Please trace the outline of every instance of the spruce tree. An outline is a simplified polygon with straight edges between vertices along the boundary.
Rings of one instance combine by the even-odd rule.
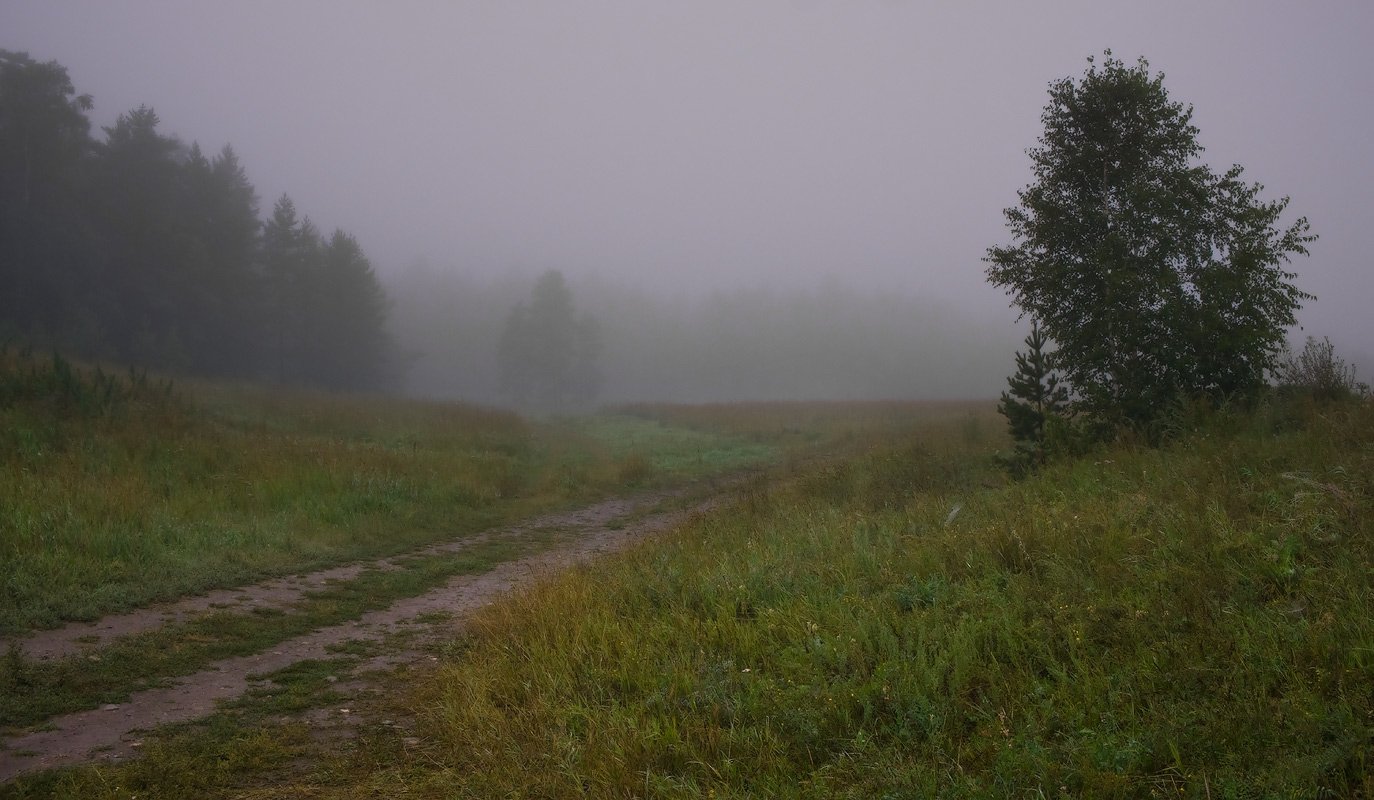
[[[1033,323],[1031,332],[1024,340],[1028,350],[1024,353],[1018,352],[1015,357],[1017,370],[1008,380],[1010,392],[1002,393],[998,409],[1007,419],[1010,432],[1015,442],[1014,451],[1007,460],[1009,469],[1018,474],[1022,474],[1044,463],[1047,457],[1046,422],[1052,418],[1063,417],[1068,405],[1068,390],[1061,384],[1053,366],[1053,353],[1044,352],[1047,338],[1037,323]]]
[[[547,412],[588,406],[595,399],[599,381],[596,360],[600,348],[599,328],[594,318],[576,311],[571,294],[561,273],[550,270],[537,280],[529,303],[520,303],[510,311],[498,348],[502,390],[509,400],[518,407]]]

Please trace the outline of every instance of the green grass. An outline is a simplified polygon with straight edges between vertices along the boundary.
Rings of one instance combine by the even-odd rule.
[[[214,658],[253,651],[314,627],[354,616],[397,597],[416,593],[457,570],[481,569],[466,562],[486,555],[472,552],[467,559],[433,559],[406,573],[378,572],[315,594],[285,613],[258,615],[220,611],[190,623],[132,638],[100,651],[100,662],[73,660],[40,667],[16,657],[0,667],[0,715],[10,724],[30,723],[59,711],[118,701],[130,691],[200,667]],[[568,446],[567,461],[580,457],[622,473],[628,458],[642,457],[650,468],[632,483],[649,485],[730,472],[807,448],[796,443],[778,444],[778,429],[756,417],[753,409],[719,407],[697,420],[692,429],[622,413],[564,422],[560,432]],[[109,787],[137,785],[140,796],[178,796],[189,784],[198,786],[197,792],[228,791],[228,787],[291,780],[262,773],[221,784],[200,773],[195,762],[238,763],[255,758],[252,753],[271,751],[300,767],[298,726],[282,722],[271,737],[258,730],[235,732],[235,724],[219,716],[205,725],[217,733],[207,739],[206,728],[195,726],[145,753],[145,758],[128,768],[75,770],[54,784],[52,775],[23,780],[10,788],[20,796],[43,795],[54,786],[81,787],[57,792],[59,796],[122,796]],[[275,428],[299,434],[303,428],[336,436],[358,427],[357,421],[341,426],[332,413],[293,414],[276,395],[262,395],[276,404],[267,417]],[[241,395],[225,400],[223,387],[210,387],[221,393],[206,402],[204,389],[197,390],[202,413],[218,413],[216,405],[240,413],[252,404]],[[321,769],[333,775],[340,764],[316,752],[303,770],[315,782]],[[814,419],[814,409],[798,405],[792,410],[797,419]],[[337,398],[314,398],[307,408],[338,402]],[[834,445],[836,438],[825,432],[811,441]],[[788,413],[784,407],[772,407],[769,418],[776,419]],[[388,757],[369,761],[376,770],[392,762]],[[504,551],[490,555],[495,562],[515,555]],[[277,769],[264,760],[257,769],[267,772]],[[892,417],[893,425],[911,422],[899,416]],[[348,781],[358,776],[356,770],[347,770]],[[921,413],[915,405],[907,413]]]
[[[792,476],[631,552],[578,568],[481,612],[431,676],[404,676],[417,745],[377,729],[346,745],[312,746],[298,723],[237,708],[165,740],[136,764],[31,777],[5,788],[11,796],[622,797],[1356,797],[1374,794],[1374,404],[1313,405],[1286,404],[1188,421],[1192,431],[1165,450],[1124,446],[1055,465],[1023,482],[1007,483],[991,454],[1003,441],[994,418],[969,406],[929,407],[925,423],[891,406],[870,406],[846,422],[842,407],[639,408],[625,418],[567,428],[567,452],[603,465],[618,479],[655,480],[655,455],[637,439],[659,425],[764,444],[785,458],[823,445],[847,457],[793,458]],[[309,707],[330,702],[320,667],[302,667],[294,686],[244,701]]]
[[[507,412],[470,406],[190,383],[181,386],[133,373],[124,377],[10,350],[0,353],[0,636],[204,591],[363,558],[385,556],[529,515],[644,486],[672,483],[767,460],[769,449],[741,437],[674,430],[633,419],[535,424]]]
[[[614,409],[622,415],[655,421],[669,426],[748,439],[791,453],[808,454],[820,445],[828,455],[845,446],[858,453],[880,441],[889,441],[929,430],[932,425],[951,424],[969,445],[1000,439],[1003,423],[988,403],[973,401],[880,401],[812,402],[763,402],[685,405],[663,403],[626,405]]]
[[[1219,418],[1168,450],[1112,449],[1003,487],[958,429],[806,475],[615,561],[575,571],[480,615],[471,641],[414,699],[429,748],[386,760],[317,794],[353,798],[403,784],[413,796],[912,797],[1062,796],[1207,798],[1369,796],[1374,772],[1374,593],[1371,589],[1371,479],[1374,473],[1374,408],[1367,404],[1321,408],[1297,426],[1283,413]]]
[[[619,476],[629,484],[651,483],[667,475],[674,479],[707,477],[735,472],[745,468],[775,461],[781,455],[778,446],[768,441],[750,441],[717,433],[667,425],[659,421],[626,415],[598,415],[573,421],[576,430],[596,441],[603,442],[607,456],[619,465]]]

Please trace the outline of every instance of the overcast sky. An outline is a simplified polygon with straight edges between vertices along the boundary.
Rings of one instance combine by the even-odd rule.
[[[165,130],[212,151],[231,142],[245,164],[267,210],[284,190],[323,228],[354,232],[383,273],[419,259],[478,273],[552,268],[635,279],[648,286],[724,288],[773,281],[810,285],[829,275],[864,286],[920,292],[996,317],[1006,298],[983,281],[985,248],[1006,241],[1001,212],[1030,177],[1025,149],[1035,144],[1049,81],[1082,73],[1087,56],[1109,48],[1128,62],[1143,54],[1162,72],[1173,98],[1194,104],[1208,163],[1219,169],[1237,161],[1274,196],[1287,195],[1322,238],[1297,266],[1300,286],[1320,296],[1301,316],[1308,332],[1329,335],[1373,371],[1374,341],[1374,2],[964,2],[548,0],[381,1],[0,0],[0,46],[66,65],[79,92],[94,94],[98,125],[141,103],[156,108]]]

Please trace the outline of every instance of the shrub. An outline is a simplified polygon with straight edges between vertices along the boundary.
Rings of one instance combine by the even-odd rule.
[[[1304,393],[1319,401],[1330,401],[1366,397],[1370,394],[1370,386],[1356,380],[1356,371],[1354,366],[1335,356],[1334,347],[1328,338],[1324,337],[1319,341],[1313,337],[1308,337],[1301,352],[1294,355],[1290,350],[1282,357],[1275,371],[1280,390]]]

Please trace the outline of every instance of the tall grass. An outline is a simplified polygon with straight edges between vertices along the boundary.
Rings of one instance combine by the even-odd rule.
[[[1323,408],[1295,425],[1285,414],[1227,417],[1166,450],[1120,449],[1054,467],[1023,483],[988,488],[994,469],[954,420],[901,445],[763,492],[626,557],[567,575],[482,613],[465,648],[416,696],[431,748],[350,777],[337,794],[351,797],[402,783],[416,796],[907,797],[1065,796],[1203,798],[1369,796],[1374,789],[1374,604],[1370,572],[1374,407],[1358,404]]]

